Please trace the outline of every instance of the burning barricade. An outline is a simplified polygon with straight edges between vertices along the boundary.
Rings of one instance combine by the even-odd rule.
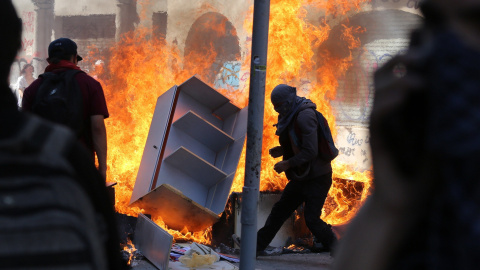
[[[234,105],[224,96],[197,78],[193,77],[180,85],[173,87],[158,98],[156,107],[130,203],[144,210],[153,220],[161,218],[168,227],[179,231],[185,228],[194,231],[204,230],[216,223],[224,210],[230,191],[246,136],[247,108],[241,109]],[[168,256],[174,238],[144,215],[140,214],[136,230],[136,245],[150,261],[160,264],[168,263]]]

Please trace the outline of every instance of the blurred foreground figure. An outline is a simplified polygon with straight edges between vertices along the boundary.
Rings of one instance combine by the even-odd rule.
[[[375,190],[353,221],[339,246],[338,255],[335,259],[334,269],[376,270],[384,269],[477,269],[480,265],[480,60],[480,1],[431,0],[422,2],[421,9],[425,16],[423,26],[412,34],[409,50],[405,55],[395,57],[375,73],[375,101],[371,117],[370,128],[375,181]]]
[[[22,25],[10,0],[1,0],[0,5],[0,34],[2,41],[0,52],[0,241],[0,269],[108,269],[113,270],[126,269],[125,264],[120,257],[120,245],[113,210],[102,177],[91,161],[88,152],[77,141],[72,132],[61,126],[52,124],[37,117],[17,111],[17,102],[7,83],[10,67],[21,45],[21,29]]]

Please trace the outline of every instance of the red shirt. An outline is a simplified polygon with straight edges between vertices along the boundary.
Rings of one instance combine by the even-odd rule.
[[[91,131],[91,126],[90,117],[94,115],[102,115],[106,118],[108,118],[109,114],[103,89],[100,83],[86,73],[81,72],[75,75],[75,77],[81,90],[83,99],[84,113],[85,133],[86,138],[80,138],[80,141],[89,149],[94,153]],[[27,111],[32,111],[32,108],[36,94],[43,80],[40,76],[30,86],[25,89],[22,102],[22,110]],[[69,62],[65,61],[61,61],[58,65],[50,65],[45,69],[48,71],[59,73],[68,69],[78,69],[78,67]]]

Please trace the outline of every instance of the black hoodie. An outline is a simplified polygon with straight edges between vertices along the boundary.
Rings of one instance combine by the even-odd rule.
[[[288,160],[291,168],[285,172],[288,179],[300,181],[313,179],[332,172],[331,163],[320,158],[318,154],[318,139],[317,135],[318,123],[317,117],[315,112],[316,108],[315,104],[306,98],[303,103],[299,108],[293,120],[289,124],[287,128],[280,134],[279,141],[283,151],[283,160]],[[301,136],[297,136],[295,129],[300,132]]]

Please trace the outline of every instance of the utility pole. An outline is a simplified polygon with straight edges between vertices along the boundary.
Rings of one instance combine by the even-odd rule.
[[[268,32],[269,26],[270,0],[254,0],[254,7],[251,59],[249,99],[246,154],[244,186],[242,195],[241,232],[241,241],[240,270],[255,270],[256,256],[257,226],[257,211],[259,192],[259,188],[261,169],[261,162],[263,131],[264,108],[265,96],[265,85],[267,66]]]

